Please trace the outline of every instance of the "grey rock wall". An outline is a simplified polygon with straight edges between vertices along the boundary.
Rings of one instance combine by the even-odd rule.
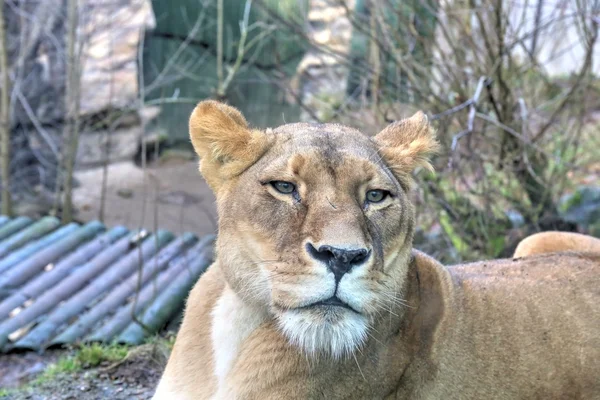
[[[115,114],[136,114],[138,107],[138,50],[144,30],[156,25],[150,0],[79,0],[79,19],[76,48],[80,67],[80,99],[79,114],[81,125],[81,142],[77,162],[79,166],[98,161],[98,156],[90,157],[90,148],[96,153],[102,148],[98,138],[106,136],[102,130],[110,129],[113,143],[123,144],[114,147],[116,159],[134,155],[140,136],[140,118],[121,118],[121,122],[109,126],[103,119],[115,120]],[[67,25],[66,16],[66,0],[40,0],[34,1],[4,3],[8,37],[7,39],[12,87],[12,103],[11,126],[29,139],[29,145],[37,151],[54,159],[61,146],[61,138],[65,117],[66,52],[65,30]]]

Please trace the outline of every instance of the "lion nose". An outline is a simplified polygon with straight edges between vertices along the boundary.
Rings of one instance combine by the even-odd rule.
[[[329,270],[333,272],[337,283],[341,279],[343,275],[350,271],[353,267],[364,263],[370,257],[370,251],[364,248],[356,249],[347,249],[339,248],[327,245],[322,245],[317,249],[311,243],[307,243],[307,251],[313,258],[326,264]]]

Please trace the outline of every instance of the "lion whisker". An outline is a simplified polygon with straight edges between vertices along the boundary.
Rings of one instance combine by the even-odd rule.
[[[353,357],[355,361],[359,371],[363,379],[363,380],[367,381],[365,375],[363,373],[358,361],[356,357],[356,354],[352,353]]]

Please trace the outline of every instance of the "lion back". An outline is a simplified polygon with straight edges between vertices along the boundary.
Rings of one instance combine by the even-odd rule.
[[[569,251],[573,252],[590,253],[600,253],[600,239],[590,236],[577,233],[552,231],[548,231],[531,235],[521,241],[517,247],[513,256],[515,258],[525,257],[534,255]]]

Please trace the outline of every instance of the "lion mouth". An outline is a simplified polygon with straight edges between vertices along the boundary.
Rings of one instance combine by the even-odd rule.
[[[340,307],[345,308],[352,311],[356,313],[360,313],[358,311],[354,309],[349,305],[341,300],[336,296],[335,295],[331,297],[330,298],[313,303],[312,303],[300,308],[309,308],[321,306],[330,307]]]

